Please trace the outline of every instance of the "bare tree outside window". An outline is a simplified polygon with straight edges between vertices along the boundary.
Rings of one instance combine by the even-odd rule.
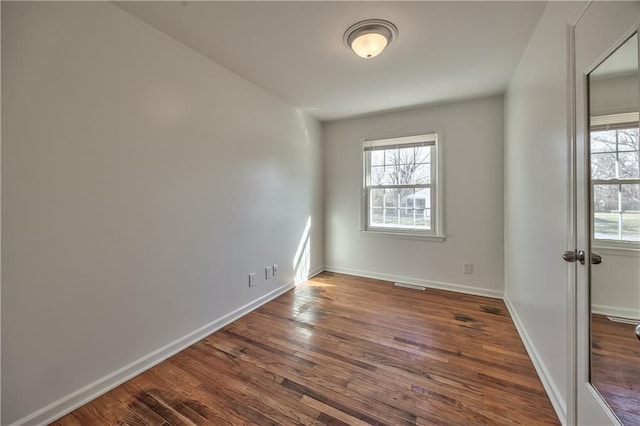
[[[369,178],[370,182],[369,197],[369,223],[374,226],[385,227],[423,229],[427,230],[431,229],[431,212],[432,146],[416,146],[404,148],[377,149],[370,152],[369,165]]]
[[[640,138],[638,126],[608,130],[591,131],[591,175],[593,187],[594,238],[599,239],[636,242],[640,242]]]
[[[428,183],[430,179],[430,157],[431,151],[430,147],[415,147],[411,148],[395,149],[372,151],[371,181],[379,183],[394,185],[410,185],[418,183]]]

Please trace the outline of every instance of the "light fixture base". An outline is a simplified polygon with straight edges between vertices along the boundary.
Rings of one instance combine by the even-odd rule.
[[[354,24],[348,28],[343,37],[344,44],[350,49],[353,50],[353,43],[357,38],[366,34],[381,34],[387,41],[385,48],[392,44],[396,39],[398,35],[398,29],[394,24],[388,21],[380,19],[368,19]]]

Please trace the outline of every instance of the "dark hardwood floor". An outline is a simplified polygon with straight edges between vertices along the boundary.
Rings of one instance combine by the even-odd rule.
[[[56,425],[125,424],[200,424],[411,425],[558,424],[558,420],[528,357],[503,302],[499,300],[436,290],[419,291],[395,287],[389,282],[323,272],[316,277],[59,420]]]
[[[640,425],[640,344],[634,334],[635,325],[613,322],[602,315],[592,314],[592,382],[622,422],[626,425]]]

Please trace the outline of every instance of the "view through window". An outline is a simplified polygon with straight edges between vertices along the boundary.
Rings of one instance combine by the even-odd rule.
[[[637,118],[634,122],[619,123],[621,117],[611,116],[598,117],[603,124],[592,125],[591,140],[591,167],[593,203],[593,225],[594,238],[598,240],[608,240],[624,242],[640,242],[640,142]]]
[[[435,232],[435,205],[437,201],[435,195],[436,145],[438,137],[434,134],[364,142],[365,162],[365,180],[367,223],[367,229],[396,230],[430,234]]]

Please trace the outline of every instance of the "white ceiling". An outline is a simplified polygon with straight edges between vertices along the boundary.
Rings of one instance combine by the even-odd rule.
[[[139,2],[116,2],[118,6],[257,85],[322,120],[326,121],[390,110],[478,97],[503,92],[546,4],[542,1],[462,2],[329,2],[267,2],[168,2],[144,1]],[[398,40],[378,57],[367,60],[358,57],[343,44],[343,33],[353,23],[370,18],[386,19],[394,23],[399,29]]]

